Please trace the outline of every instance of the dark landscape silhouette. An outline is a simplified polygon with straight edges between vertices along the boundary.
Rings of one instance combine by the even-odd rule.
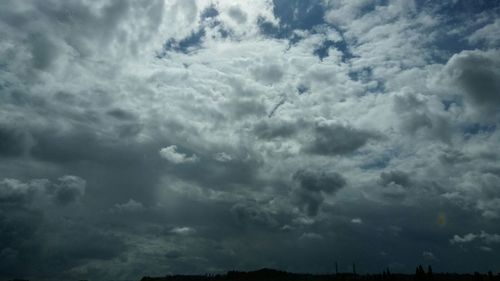
[[[329,274],[321,274],[293,273],[266,268],[255,271],[243,272],[245,271],[229,271],[225,274],[188,275],[169,275],[162,277],[143,277],[140,281],[318,281],[341,280],[420,280],[425,281],[466,280],[480,280],[485,281],[496,280],[500,280],[500,273],[495,274],[490,271],[486,273],[482,273],[476,272],[468,274],[446,273],[434,273],[431,266],[427,266],[427,270],[420,264],[416,269],[414,274],[407,274],[393,273],[387,268],[380,273],[368,274],[357,274],[353,265],[353,272],[345,273],[340,272]]]

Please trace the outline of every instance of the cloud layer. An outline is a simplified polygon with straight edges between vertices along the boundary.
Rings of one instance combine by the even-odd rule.
[[[198,273],[269,267],[292,271],[331,272],[335,259],[344,271],[355,260],[360,272],[377,272],[389,266],[393,272],[412,272],[417,263],[432,263],[434,271],[499,271],[500,168],[498,151],[500,114],[500,45],[498,33],[500,10],[497,1],[425,3],[421,1],[307,1],[263,0],[246,2],[193,0],[165,1],[7,1],[0,2],[0,249],[0,278],[120,280],[172,273]]]

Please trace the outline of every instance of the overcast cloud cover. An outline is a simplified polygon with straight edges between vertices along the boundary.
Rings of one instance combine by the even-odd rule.
[[[336,260],[343,271],[355,260],[359,272],[378,272],[387,266],[394,272],[412,272],[418,263],[431,264],[435,271],[500,271],[500,35],[500,5],[498,1],[323,0],[260,0],[248,1],[200,0],[130,1],[32,1],[0,0],[0,279],[15,278],[70,280],[137,279],[145,275],[216,272],[233,269],[246,270],[268,267],[298,272],[332,272]]]

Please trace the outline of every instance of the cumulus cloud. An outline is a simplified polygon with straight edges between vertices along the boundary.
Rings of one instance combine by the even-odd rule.
[[[410,178],[408,174],[402,171],[399,171],[395,170],[397,171],[383,172],[380,175],[380,180],[382,185],[395,184],[405,187],[408,187],[411,183]]]
[[[67,205],[68,204],[76,201],[85,194],[86,181],[79,177],[70,175],[66,175],[58,179],[59,182],[55,185],[55,200],[59,203],[63,205]]]
[[[305,151],[320,155],[328,155],[347,154],[355,151],[365,145],[371,138],[376,138],[373,133],[363,130],[359,130],[351,127],[320,120],[317,124],[314,130],[312,142],[305,147]]]
[[[451,57],[445,67],[444,71],[446,79],[460,90],[464,95],[465,99],[471,106],[480,108],[478,110],[486,110],[488,114],[494,113],[500,106],[500,82],[497,80],[500,75],[500,67],[499,52],[495,50],[485,51],[475,50],[473,51],[464,51]]]
[[[221,162],[228,162],[232,160],[232,159],[231,155],[224,152],[219,152],[215,154],[214,157],[215,160]]]
[[[298,126],[301,124],[295,124],[281,120],[279,121],[269,120],[263,120],[259,122],[254,126],[254,132],[257,137],[264,139],[272,139],[282,137],[282,138],[286,137],[290,137],[294,135],[298,130]]]
[[[23,182],[17,179],[7,178],[0,181],[0,197],[7,203],[12,203],[17,202],[27,204],[31,204],[33,200],[46,200],[50,199],[58,205],[66,205],[78,201],[85,193],[86,181],[78,176],[66,175],[57,179],[57,181],[51,181],[47,179],[34,179],[27,182]],[[33,202],[36,204],[40,204],[44,202]]]
[[[324,200],[324,194],[331,194],[336,192],[346,185],[346,180],[339,174],[335,172],[315,172],[307,170],[300,170],[293,174],[293,179],[298,182],[298,188],[294,190],[293,194],[296,201],[305,211],[310,216],[316,216]]]
[[[426,260],[431,261],[436,261],[437,259],[433,253],[429,251],[425,251],[422,253],[422,257]]]
[[[0,198],[2,198],[2,201],[20,200],[24,198],[30,190],[30,186],[28,184],[18,181],[20,180],[14,179],[3,179],[0,184]]]
[[[173,234],[185,236],[186,235],[190,235],[195,233],[196,232],[194,228],[185,226],[181,226],[179,227],[175,227],[170,230],[171,233]]]
[[[477,237],[477,235],[472,233],[469,233],[463,236],[456,235],[449,241],[452,243],[465,243],[470,242],[476,239]]]
[[[495,219],[500,217],[500,198],[496,197],[492,197],[494,198],[486,198],[478,200],[476,206],[482,213],[482,216],[489,219]]]
[[[499,33],[500,27],[500,20],[496,19],[495,21],[489,24],[488,24],[477,30],[467,38],[469,42],[474,43],[484,43],[492,47],[498,46],[500,42],[500,31]]]
[[[240,202],[231,207],[231,211],[235,216],[238,221],[241,225],[246,226],[256,225],[260,227],[275,227],[279,224],[274,215],[267,210],[265,210],[263,206],[259,206],[256,202]]]
[[[284,74],[284,72],[282,68],[282,66],[275,64],[268,64],[267,62],[263,62],[263,66],[259,66],[252,70],[252,73],[256,79],[265,83],[270,84],[277,82],[279,82],[282,78]]]
[[[309,232],[307,233],[303,233],[300,237],[299,239],[302,240],[319,240],[323,239],[322,235],[321,235],[317,233]]]
[[[362,224],[363,222],[361,218],[353,218],[352,220],[351,218],[351,223],[356,224]]]
[[[198,161],[198,157],[194,154],[193,155],[188,157],[186,154],[181,153],[177,152],[177,147],[176,145],[173,145],[163,148],[159,151],[160,156],[172,163],[177,164],[188,163],[192,163]]]
[[[481,232],[477,234],[473,233],[469,233],[462,236],[456,235],[455,234],[451,240],[450,238],[450,243],[455,244],[469,243],[478,240],[484,243],[489,244],[500,243],[500,235],[495,233],[491,234],[484,231],[481,231]]]
[[[128,199],[130,200],[122,204],[116,204],[115,206],[118,210],[123,211],[132,211],[130,212],[142,210],[145,207],[142,205],[143,204],[132,199]]]
[[[230,17],[236,21],[236,22],[241,24],[246,22],[247,21],[247,17],[246,13],[236,6],[229,8],[228,13]]]

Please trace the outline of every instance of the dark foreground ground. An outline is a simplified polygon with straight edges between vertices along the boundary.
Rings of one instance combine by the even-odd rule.
[[[496,280],[500,281],[500,274],[494,274],[490,272],[487,274],[476,273],[472,274],[461,274],[439,273],[426,272],[417,270],[416,274],[395,274],[385,271],[380,274],[373,274],[361,275],[350,273],[328,274],[319,275],[290,273],[286,272],[269,269],[262,269],[257,271],[245,272],[230,271],[225,274],[217,275],[170,275],[163,277],[143,277],[140,281],[316,281],[349,280],[427,280],[431,281],[460,280],[480,280],[485,281]]]

